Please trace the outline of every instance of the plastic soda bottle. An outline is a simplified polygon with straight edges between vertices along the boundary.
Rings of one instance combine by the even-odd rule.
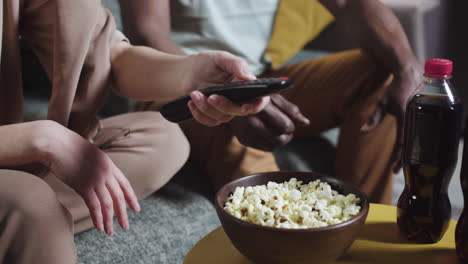
[[[464,196],[464,209],[459,219],[457,224],[455,233],[456,247],[456,251],[459,259],[462,264],[468,263],[468,200],[468,131],[467,127],[468,123],[468,118],[466,121],[464,137],[464,147],[463,152],[462,165],[460,177],[461,185]]]
[[[405,177],[405,187],[398,201],[397,222],[400,230],[408,239],[421,243],[437,243],[446,232],[451,215],[451,206],[447,192],[449,183],[456,166],[461,126],[462,112],[462,105],[459,97],[449,82],[452,75],[453,63],[449,60],[439,59],[426,60],[424,78],[422,83],[408,100],[405,118],[405,122],[403,154],[403,169]]]

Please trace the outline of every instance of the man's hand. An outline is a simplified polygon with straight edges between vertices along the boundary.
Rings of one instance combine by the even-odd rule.
[[[74,132],[54,122],[50,121],[48,129],[50,141],[46,144],[48,151],[47,160],[43,161],[56,176],[66,184],[76,191],[84,200],[89,209],[95,227],[100,231],[105,230],[108,235],[113,235],[113,220],[114,212],[120,225],[124,230],[129,228],[128,218],[126,208],[126,203],[128,203],[131,209],[138,212],[140,209],[137,198],[128,180],[105,153],[95,146]]]
[[[244,117],[237,117],[229,123],[235,134],[241,143],[247,146],[266,151],[273,151],[274,149],[284,145],[292,139],[297,125],[298,126],[308,125],[310,122],[301,112],[298,106],[290,102],[282,96],[277,94],[271,96],[271,103],[266,106],[263,111],[257,114]]]
[[[392,82],[388,89],[386,94],[382,101],[379,104],[375,112],[370,118],[366,124],[361,127],[361,132],[367,132],[373,130],[383,119],[386,113],[394,115],[397,123],[397,132],[395,145],[391,157],[390,161],[393,166],[393,170],[396,174],[401,169],[402,165],[402,152],[404,137],[404,122],[406,110],[406,105],[409,98],[413,93],[421,82],[422,68],[418,61],[414,60],[413,62],[409,63],[407,67],[404,71],[395,74]]]
[[[210,86],[233,81],[252,80],[257,78],[249,71],[247,63],[243,60],[227,52],[215,51],[209,52],[204,52],[188,57],[194,61],[191,67],[191,78],[189,78],[189,90],[192,90],[191,99],[188,104],[190,110],[197,121],[208,126],[215,126],[230,121],[237,116],[244,116],[258,113],[268,105],[270,98],[267,96],[252,102],[241,105],[232,102],[224,97],[217,95],[212,95],[208,98],[198,91],[192,91]]]
[[[393,81],[388,90],[384,103],[384,109],[389,113],[395,115],[397,122],[397,133],[395,146],[392,155],[391,160],[392,164],[395,164],[393,168],[396,174],[402,167],[402,152],[404,136],[404,119],[406,111],[406,105],[407,101],[420,83],[422,74],[422,66],[416,61],[409,66],[407,70],[400,74],[395,74]]]

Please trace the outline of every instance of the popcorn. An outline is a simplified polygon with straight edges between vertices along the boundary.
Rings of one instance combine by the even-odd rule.
[[[345,196],[332,189],[329,184],[318,180],[305,184],[295,178],[291,178],[288,182],[281,183],[269,182],[265,185],[242,187],[237,187],[233,194],[229,196],[224,208],[227,212],[236,217],[245,221],[256,224],[273,227],[286,228],[308,228],[323,227],[338,224],[348,220],[357,215],[361,209],[359,205],[360,199],[353,194],[349,194]]]

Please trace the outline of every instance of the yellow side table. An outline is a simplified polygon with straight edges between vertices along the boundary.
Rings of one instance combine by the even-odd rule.
[[[440,264],[457,263],[454,236],[456,221],[451,221],[448,229],[442,240],[435,244],[417,244],[409,242],[398,232],[398,228],[396,222],[396,207],[376,204],[371,204],[368,216],[366,222],[357,239],[345,255],[334,263],[349,264],[367,263],[398,264],[403,264],[407,263],[416,264]],[[247,259],[233,246],[221,227],[219,227],[200,240],[191,250],[185,258],[184,264],[254,264]]]

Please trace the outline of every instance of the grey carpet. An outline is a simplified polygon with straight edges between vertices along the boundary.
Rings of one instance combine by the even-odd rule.
[[[182,263],[185,256],[192,246],[206,234],[220,225],[212,203],[208,198],[211,194],[202,181],[187,165],[169,184],[151,196],[141,202],[141,213],[129,213],[130,229],[126,231],[116,227],[116,235],[108,236],[95,230],[88,231],[75,236],[75,240],[80,264],[113,264]],[[118,226],[116,220],[114,225]]]

